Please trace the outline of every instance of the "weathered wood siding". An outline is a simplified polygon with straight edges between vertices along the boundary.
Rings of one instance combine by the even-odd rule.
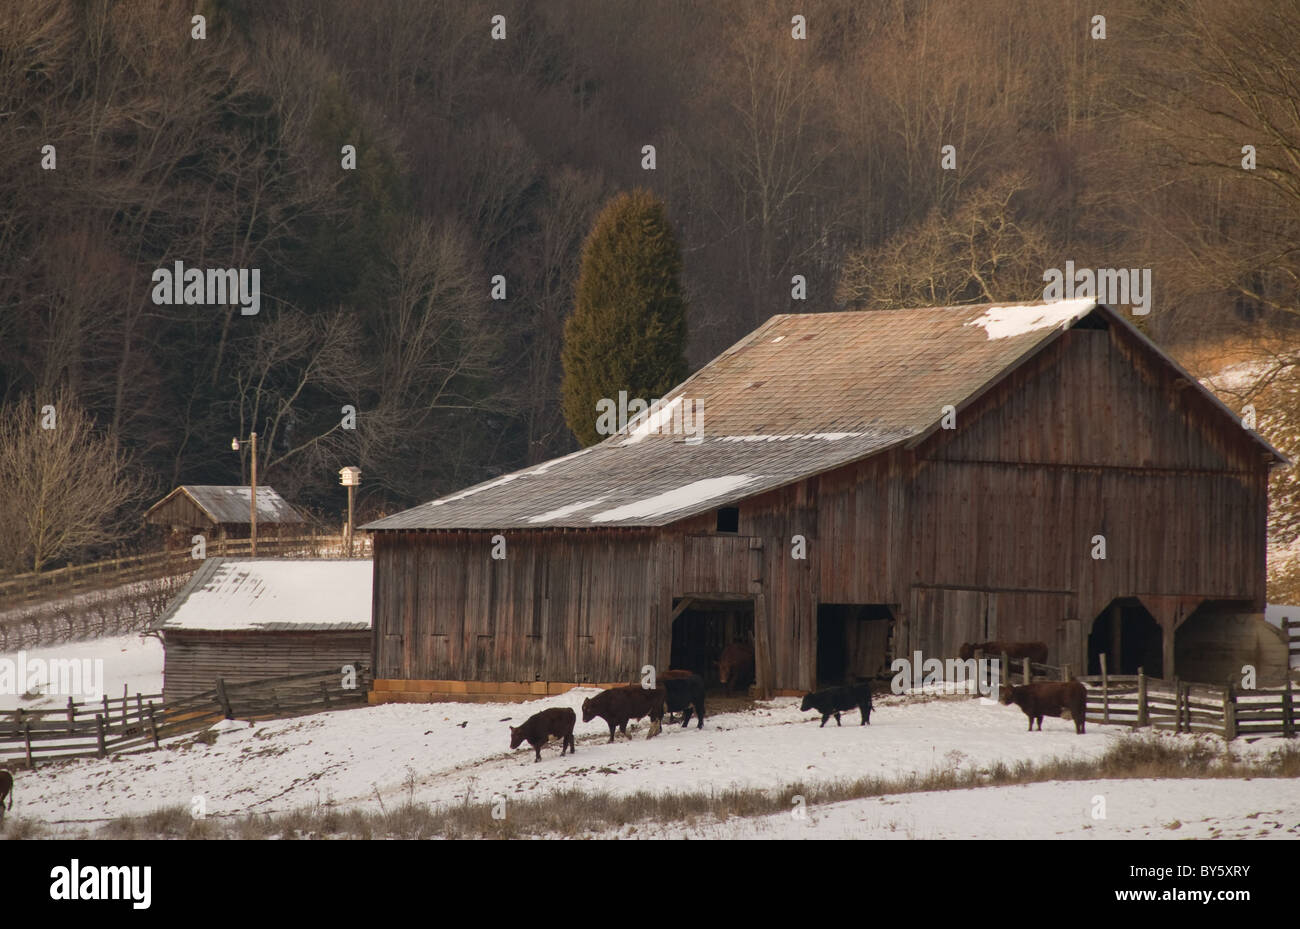
[[[337,632],[323,631],[286,632],[257,631],[219,632],[215,631],[165,630],[164,700],[175,700],[213,689],[217,678],[222,677],[231,682],[242,682],[316,671],[358,661],[369,662],[371,639],[369,630]]]
[[[492,559],[492,532],[381,532],[375,534],[374,628],[377,678],[421,680],[573,681],[592,682],[627,679],[646,662],[658,639],[651,631],[659,585],[654,565],[655,537],[650,531],[537,531],[506,533],[506,558]]]
[[[956,430],[941,430],[919,442],[740,502],[738,532],[720,534],[712,512],[659,529],[507,531],[508,558],[492,561],[490,533],[380,531],[375,534],[376,678],[523,681],[610,681],[628,679],[645,662],[664,667],[670,657],[673,602],[684,597],[752,600],[760,685],[799,690],[815,686],[817,604],[884,604],[895,616],[893,647],[898,655],[951,656],[962,642],[997,638],[1046,641],[1050,659],[1083,670],[1092,619],[1116,597],[1138,596],[1165,630],[1165,673],[1173,666],[1174,631],[1204,598],[1262,607],[1264,595],[1267,465],[1259,447],[1127,332],[1115,328],[1070,330],[958,413]],[[1091,558],[1094,535],[1106,536],[1107,559]],[[807,558],[793,557],[794,536],[803,537]]]
[[[147,516],[147,523],[170,527],[187,528],[198,527],[217,527],[211,518],[188,497],[184,493],[180,493],[160,505]]]

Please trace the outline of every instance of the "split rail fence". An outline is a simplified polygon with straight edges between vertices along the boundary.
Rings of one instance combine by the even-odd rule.
[[[20,574],[0,579],[0,607],[6,608],[66,597],[85,592],[119,587],[139,581],[191,574],[199,565],[202,559],[194,559],[188,549],[127,556],[40,572]],[[258,555],[270,557],[339,557],[345,554],[345,541],[342,535],[315,535],[309,536],[258,538]],[[216,540],[207,546],[207,557],[248,557],[252,551],[250,539]],[[358,533],[353,540],[353,557],[370,557],[371,541],[367,533]]]
[[[1295,670],[1281,685],[1245,690],[1233,678],[1222,686],[1171,679],[1150,678],[1140,671],[1137,675],[1109,675],[1105,655],[1101,655],[1101,674],[1076,677],[1087,686],[1087,722],[1161,729],[1177,732],[1215,733],[1230,741],[1237,738],[1296,737],[1297,729]],[[1031,663],[1028,659],[1008,661],[1005,655],[1000,656],[1000,667],[1007,669],[1005,680],[1013,685],[1035,681],[1059,681],[1071,678],[1071,668]],[[1288,635],[1292,654],[1300,653],[1300,621],[1283,620],[1283,629]]]
[[[66,708],[37,710],[19,709],[0,713],[0,765],[35,767],[38,763],[156,749],[163,740],[208,727],[224,719],[258,720],[302,715],[366,704],[372,680],[369,668],[361,661],[356,663],[355,687],[347,688],[339,668],[234,684],[219,678],[214,689],[181,700],[163,702],[161,694],[125,694],[119,698],[104,697],[98,702],[77,703],[70,696]]]

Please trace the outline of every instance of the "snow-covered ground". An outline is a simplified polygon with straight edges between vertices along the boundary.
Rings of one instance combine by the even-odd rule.
[[[1088,838],[1111,839],[1264,838],[1300,839],[1300,782],[1290,779],[1215,780],[1147,779],[1052,782],[992,788],[892,795],[805,808],[801,819],[794,812],[697,825],[640,823],[596,836],[604,838],[822,839],[985,839],[990,837],[1024,839]]]
[[[526,745],[510,752],[508,727],[547,706],[579,707],[596,690],[584,689],[526,704],[390,704],[255,724],[223,722],[210,746],[187,736],[159,750],[107,759],[70,761],[20,774],[14,813],[66,829],[92,828],[113,817],[191,803],[201,795],[209,816],[240,816],[327,805],[373,811],[410,800],[433,804],[539,797],[558,789],[602,791],[616,795],[818,785],[870,776],[892,777],[1070,756],[1096,757],[1122,735],[1122,729],[1095,725],[1080,737],[1068,721],[1047,719],[1042,733],[1027,733],[1022,711],[978,698],[883,698],[868,727],[859,726],[856,711],[823,729],[789,697],[761,703],[751,710],[708,717],[703,730],[666,727],[663,735],[647,741],[645,724],[636,725],[634,739],[610,743],[601,720],[577,724],[579,752],[561,759],[557,739],[544,748],[540,764]],[[846,804],[843,814],[824,806],[813,817],[855,834],[854,817],[876,815],[882,832],[895,820],[875,814],[901,799]],[[1241,784],[1234,782],[1226,790],[1190,796],[1197,806],[1166,816],[1186,822],[1237,813],[1218,804]],[[945,813],[920,813],[934,804],[972,802],[919,794],[902,808],[922,833],[936,830]],[[1300,814],[1300,782],[1292,782],[1249,805],[1243,814],[1284,807]],[[1130,798],[1128,782],[1110,781],[1105,789],[1114,810],[1144,809],[1153,823],[1167,812]],[[1067,802],[1080,809],[1096,791],[1056,784],[1063,793],[1044,795],[1043,805]],[[1281,743],[1277,740],[1233,746],[1239,754],[1264,754]],[[1024,816],[1007,816],[996,835],[1018,836]],[[1010,789],[980,792],[980,804]]]
[[[163,648],[158,638],[132,633],[127,635],[25,649],[25,660],[29,671],[37,659],[43,662],[54,660],[103,661],[103,693],[111,698],[122,696],[124,685],[130,694],[157,694],[162,691],[163,667]],[[18,687],[0,686],[0,712],[18,709],[55,709],[65,706],[69,695],[40,692],[32,699],[21,698],[28,684],[20,680]],[[15,670],[20,672],[22,665],[19,651],[0,654],[0,662],[11,662]],[[88,699],[82,695],[71,695],[80,703]]]

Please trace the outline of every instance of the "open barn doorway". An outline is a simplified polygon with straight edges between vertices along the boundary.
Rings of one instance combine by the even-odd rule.
[[[734,642],[753,643],[753,627],[754,605],[752,600],[713,600],[691,599],[688,605],[673,621],[672,628],[670,668],[688,670],[698,673],[710,689],[720,686],[716,663],[727,644]],[[678,600],[675,609],[682,604]]]
[[[1088,639],[1088,673],[1094,675],[1101,674],[1100,655],[1107,654],[1107,669],[1109,673],[1128,675],[1136,674],[1141,667],[1148,677],[1163,677],[1163,630],[1151,614],[1136,597],[1116,598],[1094,619]]]
[[[819,604],[817,614],[817,657],[816,678],[818,688],[854,683],[858,678],[867,678],[889,668],[892,650],[893,613],[885,604]]]

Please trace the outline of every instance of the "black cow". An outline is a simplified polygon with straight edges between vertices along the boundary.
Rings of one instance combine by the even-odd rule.
[[[837,725],[841,725],[841,712],[857,709],[861,712],[861,725],[868,725],[872,707],[870,683],[861,683],[856,685],[830,688],[805,695],[801,707],[801,711],[815,709],[822,714],[821,728],[825,726],[831,715],[835,717]]]
[[[693,709],[698,718],[697,728],[702,728],[705,712],[705,684],[700,676],[692,673],[687,677],[661,677],[660,682],[666,689],[665,707],[668,712],[683,712],[682,727],[687,728]]]

